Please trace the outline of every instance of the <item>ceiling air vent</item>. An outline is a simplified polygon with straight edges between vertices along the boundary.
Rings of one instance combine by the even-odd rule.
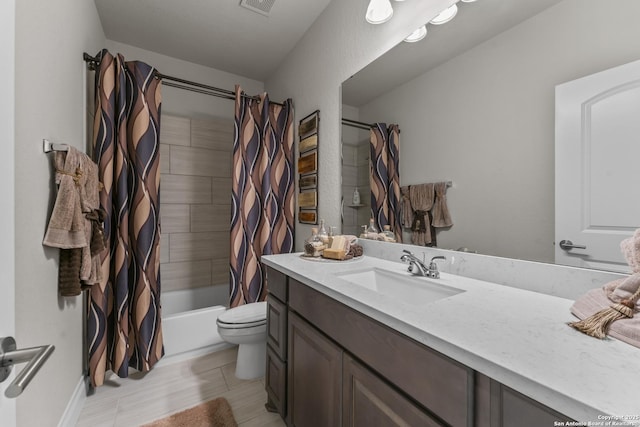
[[[265,16],[269,16],[270,11],[275,1],[276,0],[241,0],[240,6],[244,7],[252,11],[260,14]]]

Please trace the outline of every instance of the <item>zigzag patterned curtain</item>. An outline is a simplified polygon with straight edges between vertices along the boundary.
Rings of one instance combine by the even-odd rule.
[[[400,133],[398,125],[391,124],[387,127],[385,123],[376,123],[370,133],[370,166],[371,206],[372,214],[378,230],[382,231],[384,225],[388,225],[395,236],[397,242],[402,242],[402,234],[400,210],[401,206],[401,198],[399,180],[399,155]]]
[[[235,133],[233,150],[231,243],[230,260],[230,307],[265,300],[267,293],[264,272],[259,258],[264,255],[292,252],[294,243],[294,172],[292,163],[294,138],[293,131],[293,107],[290,98],[282,106],[269,103],[268,96],[262,95],[260,101],[243,96],[240,87],[236,85],[235,120]]]
[[[128,377],[128,367],[147,372],[164,354],[161,328],[159,254],[160,229],[159,224],[159,148],[161,84],[154,76],[155,68],[140,62],[125,62],[121,55],[112,56],[106,49],[97,56],[101,64],[96,73],[95,95],[96,101],[93,144],[93,159],[99,166],[99,178],[103,186],[100,195],[101,208],[106,211],[105,230],[109,251],[105,251],[101,261],[103,281],[91,287],[89,296],[87,329],[89,353],[89,374],[94,387],[103,384],[105,372],[110,369],[120,377]]]

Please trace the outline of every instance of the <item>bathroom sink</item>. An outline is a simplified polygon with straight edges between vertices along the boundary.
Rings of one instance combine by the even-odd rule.
[[[465,291],[441,284],[436,280],[425,277],[411,276],[404,275],[374,267],[367,269],[336,274],[336,276],[348,282],[370,290],[398,301],[414,305],[421,305],[433,302],[438,300],[456,295]]]

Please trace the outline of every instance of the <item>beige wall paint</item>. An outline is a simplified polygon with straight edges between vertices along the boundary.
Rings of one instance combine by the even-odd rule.
[[[84,115],[84,86],[85,66],[81,56],[83,51],[94,51],[104,44],[104,34],[93,2],[80,0],[63,0],[52,2],[22,0],[16,2],[15,169],[15,214],[16,338],[20,347],[53,344],[57,348],[24,393],[17,400],[17,421],[19,426],[53,426],[57,425],[82,374],[83,348],[83,306],[81,297],[60,298],[57,291],[57,276],[58,250],[42,247],[42,241],[54,194],[52,180],[51,158],[42,151],[42,138],[72,145],[81,150],[85,150]]]
[[[0,192],[3,196],[4,209],[0,210],[0,233],[3,237],[0,244],[0,337],[15,336],[15,267],[14,238],[15,234],[14,197],[14,154],[15,78],[15,0],[0,1],[0,55],[3,59],[4,64],[0,69],[0,113],[0,140],[4,142],[3,147],[4,163],[0,171]],[[14,427],[16,420],[16,409],[15,400],[0,397],[0,418],[7,427]],[[0,392],[4,390],[8,383],[9,379],[0,387]]]
[[[640,28],[635,19],[640,13],[640,3],[633,0],[624,1],[623,13],[598,0],[566,0],[360,108],[360,118],[365,121],[398,122],[401,127],[401,184],[405,185],[449,179],[455,182],[447,197],[454,224],[453,228],[438,233],[438,246],[450,249],[466,247],[484,254],[547,262],[554,262],[554,89],[555,85],[640,58]]]
[[[382,25],[370,25],[364,19],[368,0],[342,0],[331,2],[273,75],[265,83],[271,99],[293,98],[295,104],[296,122],[316,109],[320,109],[319,144],[319,217],[324,219],[327,226],[338,225],[340,221],[341,176],[340,157],[341,104],[340,87],[342,82],[402,40],[415,29],[431,19],[455,0],[441,0],[393,2],[394,16],[390,21]],[[302,250],[304,240],[310,235],[310,226],[296,223],[296,250]]]

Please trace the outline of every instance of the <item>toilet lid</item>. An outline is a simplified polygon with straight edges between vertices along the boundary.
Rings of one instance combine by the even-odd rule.
[[[258,325],[266,322],[267,302],[258,302],[243,305],[226,310],[225,312],[218,316],[217,320],[219,324],[236,325],[246,325],[250,324],[254,325]]]

